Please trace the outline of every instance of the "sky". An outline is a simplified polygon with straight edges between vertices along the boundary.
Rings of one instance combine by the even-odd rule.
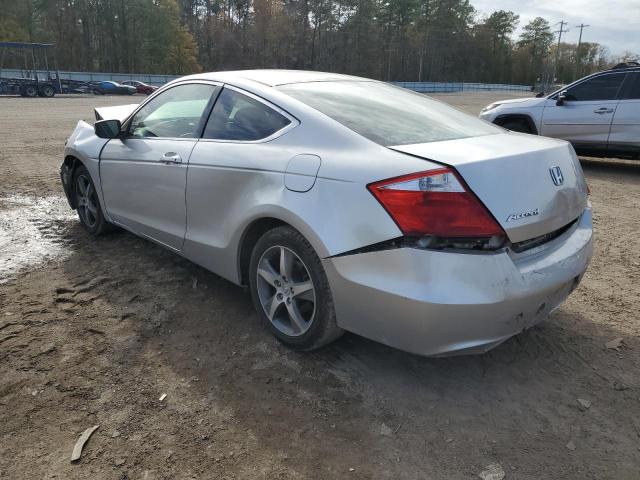
[[[497,10],[510,10],[521,16],[516,36],[521,32],[523,26],[535,17],[540,16],[548,20],[555,30],[559,30],[559,25],[553,25],[563,20],[569,23],[564,28],[569,30],[562,38],[569,43],[577,43],[580,29],[575,26],[582,24],[591,25],[583,30],[582,41],[599,43],[608,47],[613,55],[621,55],[628,50],[640,56],[640,0],[492,0],[470,0],[472,4],[480,14],[488,14]]]

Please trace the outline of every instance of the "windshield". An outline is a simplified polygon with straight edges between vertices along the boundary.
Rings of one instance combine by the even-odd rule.
[[[501,129],[426,96],[409,90],[374,81],[334,81],[332,82],[313,82],[283,85],[278,88],[285,93],[325,114],[363,136],[383,146],[405,145],[441,141],[500,133]]]

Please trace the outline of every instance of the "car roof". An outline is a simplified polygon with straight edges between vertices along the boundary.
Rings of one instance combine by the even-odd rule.
[[[640,63],[636,61],[626,61],[628,62],[623,62],[619,63],[608,70],[606,71],[631,71],[640,70]]]
[[[232,82],[235,80],[248,80],[272,87],[280,85],[298,83],[333,81],[373,81],[369,79],[348,75],[332,73],[300,70],[268,69],[258,69],[256,70],[246,70],[214,72],[205,73],[188,76],[189,79],[211,80],[227,82]]]

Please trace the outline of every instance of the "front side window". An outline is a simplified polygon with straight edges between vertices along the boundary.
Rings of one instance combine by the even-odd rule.
[[[149,102],[136,113],[132,119],[128,130],[131,137],[194,138],[199,136],[203,114],[212,96],[220,87],[204,84],[186,84],[171,88],[162,93]]]
[[[225,87],[219,96],[213,109],[209,120],[205,129],[203,137],[209,139],[236,141],[254,141],[267,138],[291,123],[289,119],[263,103],[248,96]]]
[[[361,135],[383,146],[404,145],[449,140],[500,133],[501,129],[426,96],[409,90],[374,81],[327,81],[291,84],[278,87],[283,92],[323,113]]]
[[[606,74],[585,81],[575,86],[568,89],[566,95],[566,100],[577,101],[588,101],[611,100],[615,100],[626,74]]]

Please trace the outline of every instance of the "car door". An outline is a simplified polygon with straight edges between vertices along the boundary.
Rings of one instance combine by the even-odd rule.
[[[636,155],[640,154],[640,71],[637,71],[628,73],[619,100],[612,124],[609,140],[609,151],[613,154],[632,155]]]
[[[233,87],[225,86],[215,104],[201,139],[194,148],[189,162],[186,197],[188,222],[184,248],[184,256],[232,281],[237,281],[237,257],[232,237],[238,230],[238,223],[252,214],[249,210],[257,204],[267,204],[283,194],[285,171],[290,160],[297,152],[297,148],[288,143],[286,133],[298,124],[296,119],[274,105],[256,96]],[[312,174],[317,174],[318,164]]]
[[[105,146],[100,155],[100,177],[107,212],[115,222],[139,234],[152,239],[175,250],[182,249],[186,227],[185,197],[187,164],[192,151],[202,131],[206,118],[220,86],[201,82],[180,84],[166,90],[143,105],[125,124],[122,138],[112,139]]]
[[[612,122],[618,102],[618,93],[625,77],[623,72],[607,73],[589,78],[584,81],[570,87],[566,90],[564,103],[556,104],[558,95],[551,97],[544,107],[540,135],[564,139],[570,141],[577,148],[600,150],[606,149]]]

